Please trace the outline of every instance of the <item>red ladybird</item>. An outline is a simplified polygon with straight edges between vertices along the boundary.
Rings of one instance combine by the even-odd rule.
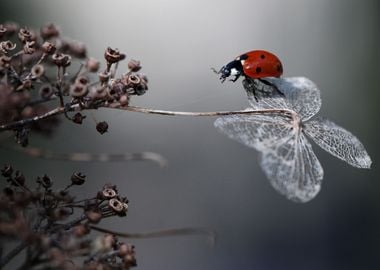
[[[217,73],[221,75],[220,79],[224,82],[228,76],[234,76],[236,77],[230,80],[234,82],[242,75],[249,78],[262,80],[262,78],[269,77],[279,77],[283,74],[283,69],[282,64],[278,57],[271,53],[267,51],[261,50],[255,50],[243,54],[237,57],[237,58],[221,68]]]
[[[277,87],[265,79],[267,77],[279,77],[283,74],[283,69],[282,64],[278,57],[271,53],[267,51],[263,50],[255,50],[243,54],[237,57],[237,58],[221,68],[219,71],[214,70],[217,74],[221,74],[220,79],[223,83],[227,77],[232,76],[236,76],[230,80],[234,82],[242,75],[253,80],[257,80],[266,85],[270,86],[274,89],[281,95],[284,95]],[[255,92],[253,94],[257,102],[258,101]]]

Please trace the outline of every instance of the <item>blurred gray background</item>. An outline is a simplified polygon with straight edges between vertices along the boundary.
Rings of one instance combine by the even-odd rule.
[[[107,120],[110,125],[109,133],[102,136],[96,132],[90,115],[81,127],[65,121],[53,138],[48,140],[36,135],[31,138],[32,145],[60,152],[84,151],[98,153],[154,151],[168,158],[169,166],[162,169],[150,162],[110,163],[81,163],[39,160],[14,152],[1,150],[0,164],[11,163],[31,178],[47,173],[52,176],[57,185],[65,185],[73,171],[79,170],[89,175],[85,191],[77,195],[92,195],[106,182],[116,183],[120,191],[128,195],[131,204],[128,218],[113,220],[102,225],[120,231],[137,232],[180,227],[208,227],[214,229],[218,235],[215,247],[211,247],[203,237],[176,237],[129,241],[136,245],[139,269],[380,269],[380,186],[377,162],[379,158],[378,127],[378,114],[380,66],[380,2],[376,0],[356,1],[271,0],[267,1],[245,0],[230,1],[214,0],[78,1],[74,0],[58,1],[47,0],[19,1],[1,1],[0,5],[0,21],[13,21],[38,28],[44,23],[52,22],[60,26],[65,36],[85,42],[91,56],[101,59],[105,48],[109,46],[118,48],[130,58],[141,59],[144,73],[148,74],[150,91],[145,95],[133,99],[132,104],[157,109],[201,111],[240,109],[247,107],[246,97],[241,84],[227,82],[222,85],[209,67],[220,67],[241,53],[254,49],[264,49],[274,52],[282,59],[286,76],[307,76],[321,88],[323,103],[321,113],[358,136],[366,147],[374,163],[371,170],[356,169],[312,145],[325,170],[324,184],[319,195],[308,204],[297,204],[287,200],[272,188],[259,167],[257,152],[233,141],[216,131],[213,126],[214,118],[166,117],[126,112],[103,110],[93,113],[98,121]],[[126,70],[126,61],[121,63],[119,72]]]

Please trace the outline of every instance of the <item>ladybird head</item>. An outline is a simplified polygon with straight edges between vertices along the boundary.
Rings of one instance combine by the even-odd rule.
[[[238,77],[242,74],[241,71],[241,62],[238,60],[234,60],[224,66],[218,71],[217,71],[214,69],[213,69],[215,73],[220,74],[220,79],[222,82],[223,83],[226,79],[227,78],[232,75],[232,76],[236,76],[235,81],[237,77]]]

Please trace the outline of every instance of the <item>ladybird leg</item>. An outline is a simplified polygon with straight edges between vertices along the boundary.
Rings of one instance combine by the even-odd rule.
[[[258,78],[259,81],[265,85],[269,86],[275,89],[280,95],[284,96],[284,93],[277,88],[277,86],[271,83],[270,82],[260,78],[259,80]]]
[[[234,76],[236,77],[232,79],[230,79],[230,81],[235,82],[239,79],[240,75],[240,74]]]

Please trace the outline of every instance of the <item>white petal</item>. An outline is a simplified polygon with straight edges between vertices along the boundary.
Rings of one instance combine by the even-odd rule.
[[[317,87],[312,81],[304,77],[291,77],[287,78],[265,78],[265,80],[276,86],[284,95],[281,95],[271,87],[261,85],[260,90],[256,91],[255,92],[258,101],[254,98],[253,91],[247,91],[249,101],[251,106],[256,109],[281,108],[290,109],[298,113],[303,121],[310,119],[313,116],[320,110],[321,104],[320,90]],[[244,87],[247,89],[251,89],[255,87],[260,87],[251,80],[244,80]]]
[[[275,189],[289,199],[299,202],[306,202],[314,198],[320,189],[321,183],[323,176],[323,170],[309,143],[302,133],[294,129],[288,118],[277,116],[266,116],[262,115],[254,116],[243,116],[237,115],[218,118],[214,123],[215,127],[232,139],[258,150],[262,153],[261,160],[261,166],[266,175]]]
[[[304,129],[305,133],[309,136],[322,148],[333,155],[355,167],[362,168],[370,168],[372,163],[371,159],[365,149],[362,143],[353,134],[329,120],[320,117],[304,123],[305,128]]]

